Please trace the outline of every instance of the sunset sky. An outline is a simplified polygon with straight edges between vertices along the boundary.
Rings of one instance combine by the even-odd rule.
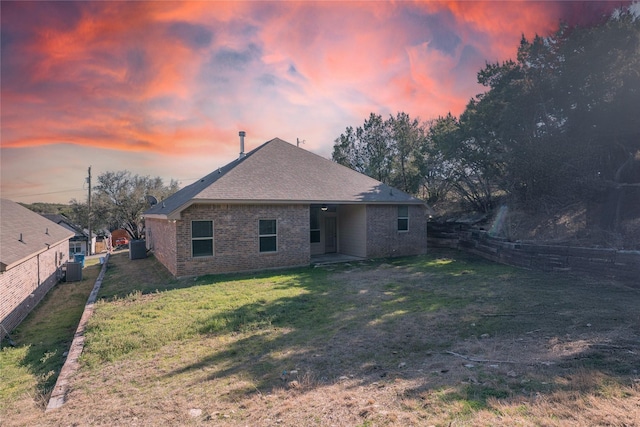
[[[172,177],[185,186],[239,156],[238,130],[246,131],[245,152],[277,136],[294,144],[297,138],[306,142],[301,147],[329,158],[334,141],[349,126],[360,126],[371,112],[387,117],[402,111],[426,121],[449,112],[460,115],[469,99],[483,90],[476,82],[476,73],[487,63],[514,58],[522,34],[531,39],[536,34],[547,35],[558,27],[560,21],[586,25],[628,2],[557,1],[453,2],[224,2],[210,1],[188,2],[17,2],[1,1],[1,196],[20,202],[67,202],[73,198],[85,201],[87,168],[91,165],[93,178],[106,171],[127,170],[140,175],[160,176],[168,182]]]

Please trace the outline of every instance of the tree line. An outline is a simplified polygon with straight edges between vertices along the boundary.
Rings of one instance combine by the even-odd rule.
[[[458,118],[450,113],[425,123],[403,112],[385,119],[373,113],[358,128],[348,127],[335,141],[332,157],[335,161],[435,204],[452,194],[472,209],[485,212],[495,208],[497,197],[507,196],[525,206],[556,205],[572,201],[601,197],[607,189],[640,184],[640,17],[628,9],[619,11],[591,28],[561,25],[558,31],[547,37],[536,36],[533,40],[521,39],[516,58],[500,63],[488,64],[477,73],[478,82],[487,89],[472,99]]]
[[[142,213],[151,207],[148,195],[159,201],[165,199],[179,189],[178,181],[171,179],[167,185],[160,177],[141,176],[126,170],[122,171],[110,171],[100,174],[97,178],[97,182],[92,192],[91,211],[87,202],[74,199],[70,200],[71,210],[68,214],[71,220],[86,229],[90,220],[94,231],[122,229],[126,230],[132,240],[143,239],[145,229]]]
[[[91,209],[87,201],[70,200],[69,204],[49,203],[42,203],[22,204],[27,208],[37,213],[44,214],[59,214],[65,216],[72,223],[85,230],[89,228],[89,221],[92,225],[92,232],[99,235],[104,231],[111,231],[123,228],[134,241],[144,237],[145,231],[143,212],[151,207],[150,196],[160,202],[179,190],[179,182],[171,178],[170,183],[165,183],[161,177],[142,176],[123,169],[123,171],[110,171],[100,174],[97,178],[97,184],[93,187]]]

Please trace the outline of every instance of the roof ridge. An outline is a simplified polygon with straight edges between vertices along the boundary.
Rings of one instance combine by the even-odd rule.
[[[271,202],[282,203],[288,201],[319,203],[323,202],[344,203],[378,203],[391,204],[404,203],[417,204],[423,201],[401,190],[312,152],[276,137],[260,145],[252,150],[175,193],[160,204],[154,206],[145,212],[145,216],[174,216],[193,203],[203,202],[212,203],[218,202],[259,203]]]
[[[253,149],[241,157],[234,159],[223,166],[220,166],[201,178],[186,186],[176,192],[158,203],[162,207],[159,209],[163,209],[167,203],[170,203],[177,199],[187,198],[190,199],[195,197],[202,191],[233,170],[256,152],[270,143],[280,138],[274,138]],[[154,210],[154,205],[148,210]]]

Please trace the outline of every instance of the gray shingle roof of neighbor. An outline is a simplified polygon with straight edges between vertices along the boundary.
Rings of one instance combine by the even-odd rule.
[[[277,138],[274,138],[241,157],[220,168],[155,205],[145,212],[146,217],[176,218],[183,209],[194,203],[202,202],[215,203],[288,203],[331,204],[425,204],[423,201],[374,179]]]
[[[34,256],[47,250],[49,246],[54,246],[74,236],[73,232],[22,206],[8,199],[0,199],[0,271],[4,271]]]
[[[87,233],[86,233],[78,226],[74,224],[66,217],[60,214],[40,214],[44,217],[69,230],[74,232],[75,236],[82,236],[87,237]]]

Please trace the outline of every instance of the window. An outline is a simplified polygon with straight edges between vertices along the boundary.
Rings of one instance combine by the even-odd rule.
[[[277,252],[277,230],[276,219],[272,220],[259,220],[259,252]]]
[[[310,243],[317,243],[321,241],[320,228],[320,221],[319,217],[320,213],[320,208],[316,207],[312,207],[310,210]]]
[[[74,254],[78,254],[82,253],[82,242],[78,241],[69,241],[69,247],[70,257],[73,257]]]
[[[408,206],[404,205],[405,206],[398,206],[398,210],[397,227],[398,231],[408,231],[409,227],[409,217]]]
[[[214,248],[213,243],[213,221],[192,221],[192,257],[200,257],[213,256],[213,252]]]

